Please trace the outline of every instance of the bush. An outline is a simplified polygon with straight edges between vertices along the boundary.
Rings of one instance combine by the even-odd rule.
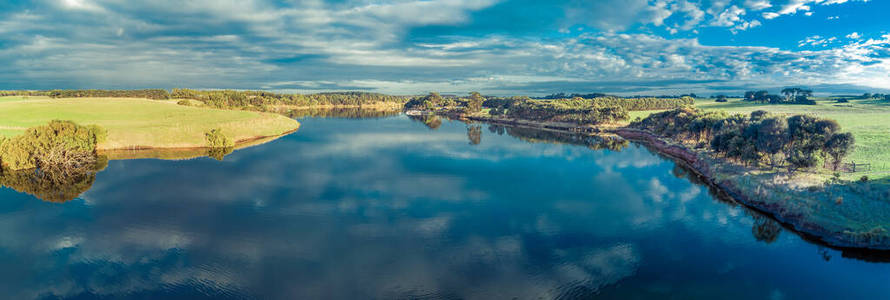
[[[95,156],[97,145],[105,140],[107,134],[105,130],[97,126],[82,126],[69,121],[52,121],[47,125],[27,129],[25,134],[9,139],[4,139],[0,145],[0,161],[2,165],[14,170],[56,167],[75,168],[95,161]]]
[[[507,112],[508,117],[528,120],[550,122],[562,122],[578,124],[578,125],[607,123],[611,122],[627,120],[629,116],[628,112],[621,106],[610,106],[602,107],[576,102],[547,101],[537,100],[531,100],[514,103]]]
[[[223,148],[234,147],[234,142],[224,135],[221,129],[212,129],[205,133],[205,139],[209,148]]]
[[[839,133],[840,127],[836,121],[805,115],[797,115],[789,117],[772,115],[764,111],[756,111],[747,116],[743,115],[728,115],[724,112],[711,112],[689,107],[653,114],[646,118],[632,123],[631,127],[647,130],[661,136],[695,145],[704,141],[710,141],[710,150],[741,162],[757,165],[765,161],[776,167],[784,162],[790,171],[817,166],[828,159],[835,170],[854,147],[855,141],[851,133]]]
[[[191,102],[192,101],[188,100],[183,99],[185,100],[180,100],[176,103],[179,105],[187,106],[191,106]]]

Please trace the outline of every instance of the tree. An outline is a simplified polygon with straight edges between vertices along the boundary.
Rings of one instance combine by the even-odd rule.
[[[467,127],[467,134],[470,145],[478,145],[481,143],[482,133],[482,127],[479,125],[471,125]]]
[[[443,99],[439,93],[435,92],[430,92],[423,100],[423,104],[424,108],[429,109],[433,109],[437,108],[443,104]]]
[[[471,92],[467,104],[467,111],[470,113],[475,113],[481,111],[483,103],[485,100],[480,93],[476,92]]]
[[[788,101],[788,102],[792,101],[799,90],[798,88],[784,88],[781,92],[782,94],[786,96],[786,101]]]
[[[715,101],[718,102],[727,102],[727,96],[723,95],[718,95]]]
[[[785,118],[781,117],[770,117],[763,120],[757,124],[752,126],[756,131],[755,145],[758,151],[762,152],[770,158],[770,165],[775,166],[777,160],[776,156],[783,151],[788,139],[787,132],[788,126]]]
[[[831,136],[826,143],[824,148],[826,153],[832,158],[832,164],[833,170],[837,170],[842,162],[843,158],[851,152],[855,143],[854,136],[850,133],[844,133],[840,134],[835,134]]]
[[[764,102],[765,104],[768,99],[768,95],[769,97],[768,91],[764,90],[760,90],[762,91],[756,91],[753,96],[755,98],[752,100],[756,101],[760,101],[763,105]]]

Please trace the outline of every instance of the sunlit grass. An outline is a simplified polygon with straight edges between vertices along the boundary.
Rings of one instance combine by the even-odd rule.
[[[204,147],[204,133],[213,128],[221,128],[226,135],[235,140],[249,139],[260,136],[274,136],[298,128],[298,122],[281,115],[243,111],[223,110],[181,106],[172,101],[162,101],[141,99],[104,98],[46,99],[38,97],[0,97],[0,134],[7,136],[19,134],[26,128],[45,124],[52,120],[69,120],[86,125],[96,124],[106,128],[109,134],[106,142],[98,146],[102,149],[114,149],[140,146],[173,148]]]

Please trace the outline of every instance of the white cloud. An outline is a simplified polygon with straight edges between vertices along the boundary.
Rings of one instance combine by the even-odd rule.
[[[854,32],[845,36],[847,37],[845,38],[852,39],[860,39],[862,37],[858,32]]]
[[[757,11],[773,7],[769,0],[746,0],[744,6],[752,10]]]
[[[810,16],[813,14],[810,10],[817,5],[827,5],[842,4],[851,1],[861,1],[866,2],[870,0],[789,0],[783,5],[781,5],[779,10],[772,12],[767,12],[763,13],[763,17],[767,19],[772,19],[784,15],[792,15],[802,11],[806,16]]]

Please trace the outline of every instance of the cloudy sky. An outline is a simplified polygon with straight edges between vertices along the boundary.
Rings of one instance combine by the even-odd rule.
[[[890,1],[876,0],[558,0],[551,1],[529,0],[330,0],[182,0],[129,1],[121,0],[7,0],[0,3],[0,89],[103,88],[227,88],[306,92],[337,90],[364,90],[398,94],[432,92],[463,93],[473,90],[502,95],[523,94],[539,95],[557,92],[604,92],[624,94],[732,93],[755,87],[808,86],[819,92],[848,93],[890,89]]]

